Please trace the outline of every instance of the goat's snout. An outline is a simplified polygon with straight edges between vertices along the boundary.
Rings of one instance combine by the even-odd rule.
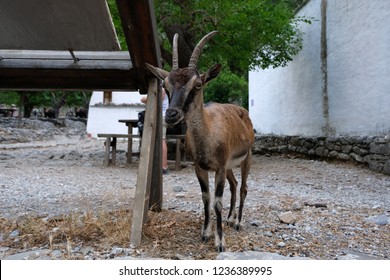
[[[174,125],[178,123],[182,120],[182,113],[176,108],[168,108],[166,111],[165,118],[165,122],[170,125]]]

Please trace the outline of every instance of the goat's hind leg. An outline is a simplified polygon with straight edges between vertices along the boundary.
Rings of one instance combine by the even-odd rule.
[[[228,169],[230,170],[227,170],[227,179],[229,183],[230,187],[231,198],[230,201],[230,208],[228,216],[226,223],[230,226],[233,227],[235,223],[236,215],[235,204],[236,206],[236,204],[237,182],[232,171],[232,169]]]
[[[213,234],[211,228],[212,224],[210,221],[210,202],[209,181],[208,173],[207,171],[202,169],[197,165],[195,165],[195,170],[201,189],[202,195],[202,199],[204,206],[204,216],[205,214],[204,224],[202,228],[201,234],[202,240],[203,242],[207,242]]]
[[[250,151],[247,156],[241,164],[241,178],[240,199],[239,210],[238,215],[236,221],[233,227],[235,229],[238,231],[242,228],[242,218],[245,199],[247,195],[247,179],[250,171],[252,156]]]

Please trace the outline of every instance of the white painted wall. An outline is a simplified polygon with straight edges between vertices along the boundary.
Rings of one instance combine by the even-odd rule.
[[[140,101],[142,95],[137,92],[112,92],[112,100],[113,106],[102,106],[103,100],[103,92],[97,91],[93,93],[90,101],[87,125],[87,132],[91,137],[96,138],[98,133],[127,133],[128,129],[126,125],[117,121],[120,119],[138,119],[138,112],[142,111],[146,108]],[[137,129],[133,129],[133,133],[138,133]]]
[[[367,1],[363,0],[348,0],[344,1],[328,0],[327,9],[328,86],[329,108],[329,124],[333,135],[375,135],[390,131],[390,77],[389,73],[390,57],[390,1],[386,0]],[[312,0],[296,15],[313,17],[317,19],[311,25],[303,24],[301,29],[304,33],[303,50],[284,68],[250,71],[249,76],[249,110],[254,126],[258,133],[268,134],[287,135],[317,136],[324,135],[323,129],[326,122],[323,113],[323,99],[322,88],[324,84],[321,72],[321,21],[321,0]]]
[[[362,0],[347,1],[328,1],[328,18],[327,22],[328,28],[328,80],[330,125],[340,134],[348,134],[357,135],[362,134],[375,135],[390,131],[390,6],[390,0],[382,0],[368,1]]]

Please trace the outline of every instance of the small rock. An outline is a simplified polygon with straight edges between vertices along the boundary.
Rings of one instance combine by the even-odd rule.
[[[259,227],[262,223],[260,220],[253,220],[249,222],[251,226]]]
[[[338,260],[379,260],[382,259],[375,256],[367,254],[351,251],[347,251],[345,255],[337,257]]]
[[[365,219],[368,222],[374,223],[378,225],[384,225],[389,224],[389,222],[390,218],[385,215],[374,215],[376,216],[371,216]]]
[[[288,212],[284,212],[278,215],[279,218],[281,222],[288,224],[294,224],[296,222],[296,218],[291,211],[286,211]]]
[[[52,230],[53,233],[55,233],[59,231],[61,229],[58,227],[54,227]]]
[[[88,247],[82,247],[80,251],[83,255],[87,255],[94,252],[94,248],[92,247],[86,246]]]
[[[71,250],[72,253],[76,253],[80,251],[82,249],[78,246],[77,246]]]
[[[63,254],[62,255],[62,251],[58,250],[53,250],[50,254],[51,258],[54,259],[59,259],[61,258]]]
[[[265,232],[264,235],[268,237],[272,237],[274,235],[269,231]]]
[[[287,245],[283,242],[280,242],[276,245],[281,248],[286,246]]]
[[[0,252],[5,252],[9,250],[9,247],[0,247]]]
[[[292,210],[297,211],[301,210],[302,208],[302,204],[299,202],[297,201],[293,203],[292,206]]]
[[[180,192],[184,191],[184,188],[181,186],[175,186],[174,188],[173,186],[173,191],[176,192]]]
[[[11,255],[8,256],[3,258],[3,260],[31,260],[40,258],[43,256],[47,256],[47,255],[50,251],[51,250],[43,249],[44,250],[39,249],[37,250],[35,250],[24,252]]]
[[[283,240],[287,241],[288,240],[291,238],[286,234],[283,234],[282,236]]]
[[[245,252],[224,252],[219,254],[216,258],[218,260],[288,260],[299,259],[304,260],[309,258],[295,257],[288,257],[280,255],[275,253],[263,252],[247,251],[243,251]]]
[[[19,230],[15,230],[11,232],[9,236],[10,238],[14,238],[19,236],[20,233]]]
[[[124,249],[123,248],[115,247],[111,250],[111,251],[109,255],[111,259],[112,258],[116,256],[123,253]]]
[[[271,204],[270,207],[271,210],[278,210],[279,209],[278,205],[274,204]]]

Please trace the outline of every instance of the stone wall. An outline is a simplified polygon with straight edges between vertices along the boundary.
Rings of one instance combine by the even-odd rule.
[[[296,153],[315,158],[334,159],[345,161],[351,161],[361,163],[366,165],[371,169],[385,174],[390,175],[390,134],[383,136],[377,136],[355,137],[350,136],[344,137],[312,137],[290,136],[262,135],[256,135],[253,151],[254,154],[271,154],[275,153],[282,154],[292,154]]]

